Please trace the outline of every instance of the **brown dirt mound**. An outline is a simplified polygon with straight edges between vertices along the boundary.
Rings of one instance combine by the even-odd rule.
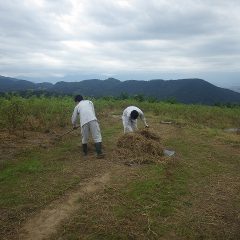
[[[163,153],[163,148],[160,141],[160,137],[155,133],[152,132],[148,130],[143,130],[141,131],[137,131],[133,133],[123,134],[125,135],[120,136],[117,142],[116,150],[114,152],[114,157],[115,161],[116,159],[127,164],[131,164],[136,163],[140,164],[149,163],[155,163],[160,162],[162,161]]]

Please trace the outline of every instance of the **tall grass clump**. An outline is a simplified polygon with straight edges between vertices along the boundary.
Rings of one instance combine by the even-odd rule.
[[[6,98],[1,99],[0,110],[0,119],[1,125],[2,127],[7,129],[11,133],[18,129],[23,130],[24,130],[26,126],[27,112],[27,107],[24,101],[24,99],[17,97],[14,96],[9,99],[4,99]]]
[[[154,114],[164,120],[166,119],[189,124],[194,125],[201,125],[211,127],[221,128],[234,127],[240,127],[240,107],[236,107],[232,108],[213,106],[196,105],[188,104],[190,105],[182,104],[171,104],[162,102],[156,103],[143,102],[138,105],[146,110],[152,111]]]
[[[118,99],[111,97],[106,97],[98,99],[91,99],[94,103],[95,108],[98,118],[103,118],[115,114],[121,115],[123,110],[127,107],[133,105],[142,109],[146,115],[151,113],[161,120],[170,120],[175,122],[193,125],[221,128],[240,127],[240,107],[236,106],[231,108],[220,106],[189,105],[177,103],[159,102],[134,98]],[[63,128],[71,124],[71,116],[75,104],[72,97],[68,96],[62,97],[58,96],[50,97],[41,96],[39,97],[33,96],[29,98],[25,98],[18,96],[9,96],[5,97],[0,97],[0,129],[7,129],[10,133],[18,130],[49,131],[55,128]]]
[[[34,97],[27,99],[26,103],[31,111],[29,113],[29,126],[32,129],[50,130],[52,128],[60,127],[64,127],[68,125],[69,123],[72,110],[73,106],[73,103],[69,97],[52,97],[48,98],[44,97],[36,98],[38,97]]]
[[[200,105],[175,103],[163,102],[159,102],[148,100],[140,101],[135,98],[118,99],[111,97],[105,97],[100,99],[92,99],[94,102],[97,114],[105,113],[105,114],[110,112],[115,113],[121,115],[123,110],[127,107],[133,105],[138,107],[146,113],[150,112],[161,120],[166,120],[193,125],[203,126],[217,128],[240,127],[240,107],[236,106],[231,108],[220,106],[212,106]]]
[[[0,100],[0,118],[1,128],[9,129],[9,132],[13,132],[17,130],[27,130],[44,131],[48,131],[52,128],[64,127],[69,124],[70,120],[71,113],[73,108],[73,102],[71,98],[67,97],[32,97],[27,99],[19,96],[13,96],[5,98],[3,96]]]

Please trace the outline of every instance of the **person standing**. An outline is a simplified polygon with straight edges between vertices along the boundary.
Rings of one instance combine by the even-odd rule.
[[[124,130],[124,133],[131,132],[133,132],[138,129],[137,126],[137,118],[139,117],[143,122],[145,126],[145,127],[149,127],[147,123],[143,113],[142,110],[137,107],[133,106],[128,106],[123,112],[122,118]]]
[[[88,146],[87,146],[90,133],[91,133],[93,140],[94,141],[97,155],[98,158],[103,158],[104,156],[102,152],[102,138],[99,125],[95,114],[94,106],[92,102],[88,100],[83,100],[83,98],[81,95],[77,95],[74,99],[76,104],[72,116],[72,120],[73,128],[76,129],[77,125],[78,117],[80,117],[80,122],[82,138],[82,147],[84,155],[86,156],[88,152]]]

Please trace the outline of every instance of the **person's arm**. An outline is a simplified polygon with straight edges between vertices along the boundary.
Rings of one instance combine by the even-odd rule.
[[[145,117],[142,111],[140,113],[139,111],[139,116],[140,118],[143,122],[145,126],[145,127],[149,127],[149,126],[146,121]]]
[[[77,105],[74,109],[72,116],[72,120],[73,128],[76,128],[77,126],[78,114],[78,110]]]

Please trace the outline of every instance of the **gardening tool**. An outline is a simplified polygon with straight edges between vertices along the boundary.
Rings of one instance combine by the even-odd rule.
[[[54,137],[49,140],[48,144],[46,144],[46,142],[41,143],[40,146],[43,148],[48,148],[49,146],[47,145],[51,144],[54,145],[61,140],[63,139],[61,138],[68,134],[74,131],[74,130],[79,128],[81,126],[77,126],[73,128],[64,133],[64,134],[56,136],[56,134]]]
[[[73,128],[61,135],[56,138],[59,140],[64,136],[72,132],[80,127],[80,126],[80,125]]]

